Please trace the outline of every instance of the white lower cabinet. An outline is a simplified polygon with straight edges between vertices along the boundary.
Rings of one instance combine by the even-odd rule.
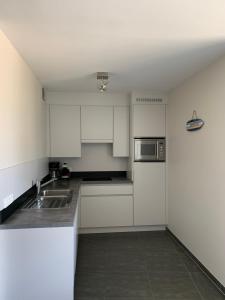
[[[86,228],[102,227],[123,226],[129,226],[133,225],[133,196],[128,196],[120,195],[122,196],[113,195],[111,196],[83,196],[81,199],[81,227]]]
[[[166,208],[165,185],[165,163],[137,162],[139,163],[134,163],[134,225],[138,226],[145,225],[162,225],[166,224]]]
[[[131,184],[110,184],[112,185],[102,184],[94,185],[84,184],[86,185],[81,185],[81,196],[85,196],[106,195],[133,195],[133,185]]]
[[[73,231],[74,241],[74,251],[73,262],[74,270],[74,274],[76,274],[76,265],[77,261],[78,247],[78,237],[79,221],[79,215],[80,207],[79,209],[80,202],[79,198],[81,198],[78,196],[77,208],[75,214],[73,230],[75,231]]]
[[[77,209],[74,221],[74,226],[67,227],[32,228],[0,230],[0,300],[48,300],[52,299],[57,300],[74,300],[74,278],[76,262],[77,248],[77,221]]]
[[[81,211],[80,216],[81,222],[80,224],[81,228],[113,227],[128,226],[133,226],[133,184],[119,184],[115,185],[81,185]]]

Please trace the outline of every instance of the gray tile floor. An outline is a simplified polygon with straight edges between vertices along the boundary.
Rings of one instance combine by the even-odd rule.
[[[214,286],[187,255],[181,247],[164,231],[156,232],[116,233],[81,235],[79,238],[79,245],[75,289],[75,300],[220,300],[225,299],[217,290]]]

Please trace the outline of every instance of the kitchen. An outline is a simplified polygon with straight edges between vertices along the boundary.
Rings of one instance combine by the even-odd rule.
[[[161,42],[152,41],[147,30],[143,33],[143,24],[136,28],[139,34],[147,35],[144,42],[125,53],[134,44],[137,32],[133,30],[133,35],[125,34],[126,22],[121,25],[121,35],[115,36],[115,31],[91,1],[75,4],[70,0],[55,5],[54,13],[51,9],[52,1],[40,1],[38,5],[27,1],[18,2],[11,0],[4,3],[0,2],[0,22],[1,108],[0,207],[0,300],[56,299],[75,300],[116,299],[211,299],[224,299],[225,284],[224,237],[224,218],[223,151],[224,103],[225,43],[216,36],[224,33],[220,27],[206,28],[207,17],[215,18],[211,5],[216,11],[216,20],[224,18],[220,5],[199,3],[195,8],[199,13],[203,4],[208,9],[199,25],[173,19],[171,7],[171,24],[183,26],[187,23],[191,32],[186,32],[186,43],[173,40],[167,44],[166,54],[164,49],[166,38],[159,29],[165,20],[155,20],[151,33],[158,32]],[[151,0],[152,6],[144,0],[139,9],[132,0],[132,15],[140,16],[151,9],[156,12],[164,5]],[[116,26],[120,24],[116,8],[99,1],[103,7],[112,9],[106,11],[107,18]],[[114,44],[126,36],[126,45],[117,50]],[[84,31],[93,43],[89,50],[83,35]],[[108,30],[106,36],[98,25],[97,18]],[[208,34],[208,40],[200,42],[192,40]],[[175,36],[183,31],[176,26],[176,30],[168,29]],[[181,7],[176,1],[172,1],[174,10],[180,11]],[[79,37],[80,44],[70,42],[73,35]],[[188,13],[193,14],[193,4],[188,3]],[[44,41],[50,46],[43,49],[38,46]],[[83,26],[87,20],[94,27]],[[78,25],[71,30],[71,23]],[[215,165],[215,157],[221,160]],[[103,34],[106,39],[99,43]],[[108,45],[109,35],[112,43]],[[151,62],[143,64],[144,59]],[[72,55],[73,50],[78,57]]]

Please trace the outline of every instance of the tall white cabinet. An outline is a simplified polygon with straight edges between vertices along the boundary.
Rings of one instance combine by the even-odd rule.
[[[132,150],[132,169],[134,184],[134,226],[161,225],[166,225],[166,162],[134,162],[134,154]],[[132,99],[132,119],[131,142],[131,149],[133,149],[135,138],[140,137],[146,138],[149,137],[166,137],[166,98],[162,96],[140,95],[142,96],[134,95]]]
[[[147,163],[136,162],[134,165],[134,225],[138,226],[141,225],[161,225],[166,224],[166,210],[165,195],[166,191],[165,182],[165,163]]]
[[[50,122],[50,157],[81,157],[80,124],[80,106],[72,105],[50,105],[50,116],[49,114]]]
[[[137,104],[133,106],[133,136],[136,137],[161,137],[165,136],[166,132],[165,131],[165,124],[166,120],[165,115],[165,105],[163,104]]]

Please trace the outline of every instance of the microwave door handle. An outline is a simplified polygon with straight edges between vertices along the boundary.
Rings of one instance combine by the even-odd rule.
[[[135,159],[135,161],[140,161],[141,157],[140,152],[141,154],[140,146],[140,142],[136,141],[135,142],[135,148],[134,146],[135,150],[133,151],[135,151],[134,155]]]

